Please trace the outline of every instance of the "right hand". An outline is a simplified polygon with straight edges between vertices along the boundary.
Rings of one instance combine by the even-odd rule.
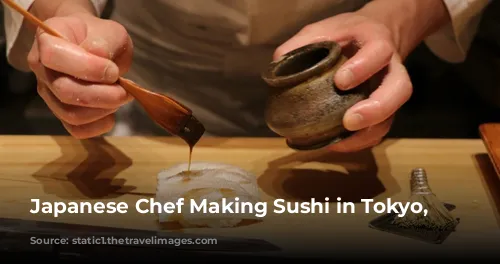
[[[53,113],[62,123],[68,132],[73,136],[80,139],[95,137],[109,132],[114,126],[114,113],[123,105],[131,101],[132,97],[120,86],[116,83],[120,75],[128,71],[132,60],[133,43],[124,27],[114,21],[101,19],[88,14],[63,17],[56,17],[46,20],[45,23],[67,39],[61,39],[51,35],[39,28],[36,33],[35,40],[28,56],[28,62],[37,79],[37,89],[39,94]]]

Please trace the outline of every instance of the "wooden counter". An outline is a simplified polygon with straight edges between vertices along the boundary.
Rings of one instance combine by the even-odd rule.
[[[484,144],[479,140],[388,140],[372,150],[353,154],[337,154],[324,151],[308,152],[296,152],[286,147],[283,139],[253,138],[204,138],[194,150],[193,161],[223,162],[236,165],[258,175],[258,182],[266,202],[282,197],[291,201],[329,197],[333,200],[340,196],[343,201],[358,201],[364,197],[382,201],[389,197],[403,201],[409,197],[409,172],[416,167],[426,168],[432,189],[442,201],[457,205],[454,214],[462,220],[457,231],[438,247],[444,248],[463,234],[487,233],[500,230],[500,182],[490,162]],[[151,197],[155,194],[157,172],[174,164],[187,162],[189,148],[176,138],[117,137],[80,141],[67,137],[33,136],[0,136],[0,213],[2,217],[32,219],[131,228],[157,230],[156,215],[140,215],[133,208],[138,199]],[[330,214],[300,215],[278,215],[271,213],[260,223],[236,228],[219,230],[203,229],[184,230],[185,232],[259,238],[264,239],[289,251],[301,251],[306,244],[311,248],[327,245],[337,249],[354,245],[370,245],[373,249],[382,244],[386,246],[392,243],[400,248],[418,246],[431,248],[436,247],[368,228],[368,222],[379,215],[375,213],[365,214],[363,205],[358,203],[355,214],[336,214],[336,203],[331,203]],[[78,215],[66,214],[56,218],[49,215],[33,215],[28,212],[33,207],[29,201],[34,198],[49,201],[76,201],[80,200],[107,201],[126,201],[130,207],[129,213],[120,215]]]

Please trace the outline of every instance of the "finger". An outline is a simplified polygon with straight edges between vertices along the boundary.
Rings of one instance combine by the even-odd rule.
[[[376,73],[378,72],[388,65],[394,52],[394,49],[390,43],[381,39],[380,41],[371,41],[365,44],[361,48],[354,56],[347,60],[337,72],[334,77],[336,85],[339,89],[346,90],[360,85]]]
[[[111,131],[115,123],[115,119],[114,115],[108,115],[89,124],[81,125],[72,125],[67,123],[63,121],[62,123],[66,130],[74,137],[78,139],[85,139],[94,137],[102,135]]]
[[[46,94],[48,90],[50,94],[50,91],[46,84],[44,82],[37,78],[37,91],[41,98],[45,101],[44,96],[45,98],[45,92]],[[59,114],[51,109],[48,105],[47,102],[45,102],[49,109],[54,115],[56,118],[62,121],[63,120]]]
[[[42,32],[37,35],[37,38],[39,56],[41,63],[46,67],[58,72],[64,73],[86,81],[93,82],[107,83],[111,84],[116,82],[119,76],[119,70],[116,64],[109,60],[90,53],[81,47],[66,40]]]
[[[133,97],[125,91],[122,87],[117,84],[112,85],[98,84],[78,80],[67,75],[61,74],[46,68],[37,60],[37,49],[35,44],[28,56],[30,67],[40,81],[47,83],[52,92],[62,103],[71,105],[107,109],[115,109],[133,100]]]
[[[353,152],[358,151],[372,147],[380,143],[384,137],[389,131],[393,121],[392,117],[387,120],[381,123],[376,125],[359,131],[350,137],[336,144],[331,145],[329,148],[330,150],[338,152]]]
[[[29,52],[27,58],[28,65],[31,70],[36,74],[35,69],[39,69],[42,66],[40,61],[38,49],[38,44],[36,39],[35,39]]]
[[[117,109],[106,109],[90,108],[68,105],[61,103],[52,93],[45,85],[38,85],[38,92],[49,108],[58,118],[67,123],[76,126],[90,123],[100,119],[106,116],[116,112]]]
[[[128,71],[132,62],[133,42],[124,26],[112,20],[99,20],[104,25],[96,27],[92,27],[88,33],[87,38],[79,45],[90,53],[105,58],[109,59],[115,62],[119,69],[119,74],[122,75]]]
[[[67,75],[57,73],[50,70],[45,70],[45,75],[50,89],[60,102],[68,105],[106,109],[116,109],[129,102],[133,99],[120,85],[116,84],[111,85],[91,83],[75,79]]]
[[[28,60],[29,66],[32,71],[35,75],[37,79],[37,81],[43,83],[44,85],[48,85],[51,81],[53,78],[52,76],[55,72],[43,66],[39,60],[38,51],[37,47],[35,46],[34,46],[28,55]],[[36,45],[36,43],[33,44]]]
[[[43,82],[43,84],[48,84],[50,79],[48,69],[46,69],[43,65],[39,64],[31,64],[30,67],[36,78],[39,82]]]
[[[394,57],[389,65],[388,72],[383,81],[380,87],[373,92],[368,99],[362,101],[356,104],[346,111],[343,122],[346,129],[353,131],[359,130],[379,123],[385,120],[396,112],[410,97],[412,93],[412,84],[405,67]]]
[[[43,84],[47,83],[49,79],[47,71],[47,69],[41,64],[39,56],[37,40],[35,39],[34,43],[33,41],[32,47],[27,57],[28,66],[35,75],[38,83],[42,82]]]

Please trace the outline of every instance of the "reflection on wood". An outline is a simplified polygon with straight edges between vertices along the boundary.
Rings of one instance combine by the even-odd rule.
[[[61,151],[61,156],[55,160],[49,163],[33,174],[33,177],[39,181],[44,187],[46,193],[55,195],[62,198],[80,199],[97,198],[107,198],[120,196],[129,191],[133,191],[136,188],[132,186],[124,186],[125,179],[115,179],[121,172],[132,165],[132,160],[119,150],[102,138],[89,139],[78,142],[75,139],[59,137],[54,139]],[[117,193],[118,190],[123,194]]]

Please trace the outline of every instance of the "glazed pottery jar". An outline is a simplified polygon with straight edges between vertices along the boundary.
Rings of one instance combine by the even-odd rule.
[[[307,150],[320,148],[338,142],[354,133],[346,130],[343,125],[343,116],[350,107],[368,97],[373,89],[370,81],[347,91],[342,91],[335,87],[334,75],[347,58],[342,52],[342,48],[337,43],[328,41],[310,44],[292,51],[284,55],[278,60],[272,62],[262,76],[270,87],[265,116],[267,124],[272,131],[286,138],[289,147],[299,150]]]

